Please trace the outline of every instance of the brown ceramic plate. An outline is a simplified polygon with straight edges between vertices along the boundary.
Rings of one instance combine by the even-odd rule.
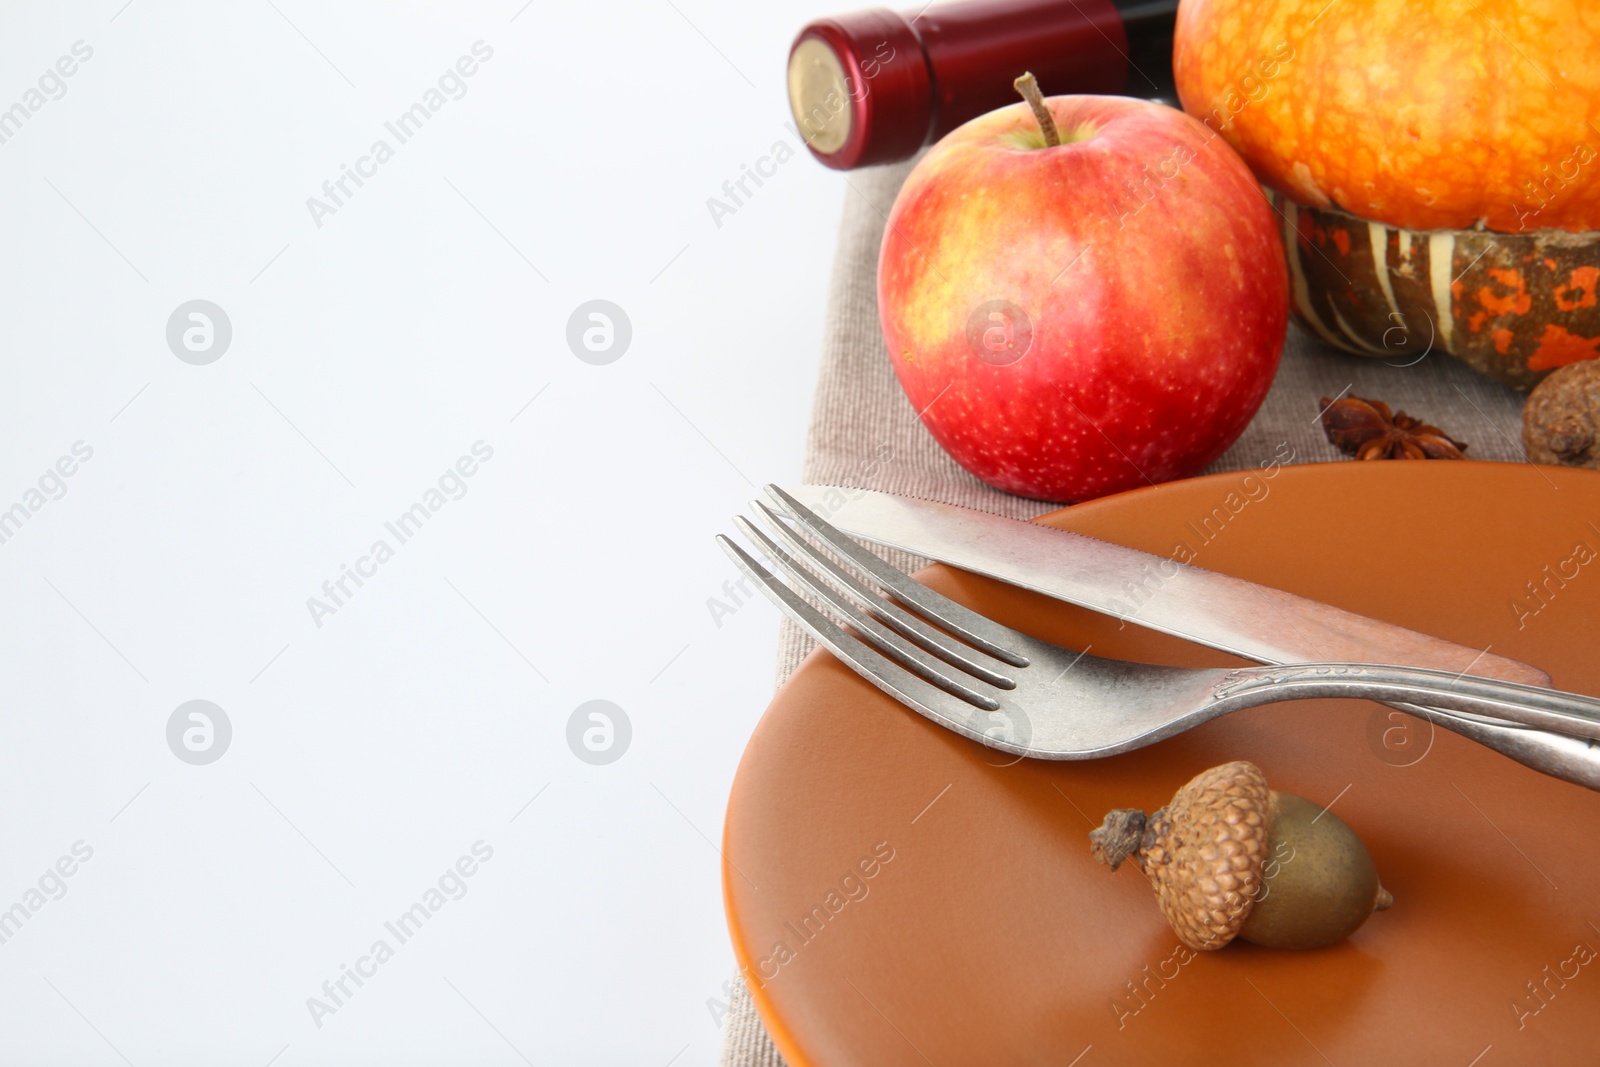
[[[767,1027],[792,1067],[1153,1064],[1594,1063],[1600,1048],[1600,795],[1542,776],[1462,739],[1364,701],[1297,702],[1241,712],[1135,754],[1089,762],[1017,761],[935,727],[822,653],[810,656],[775,698],[751,739],[732,790],[725,831],[725,898],[735,950]],[[1272,479],[1233,473],[1141,490],[1060,511],[1041,521],[1166,555],[1187,542],[1200,564],[1540,665],[1564,688],[1600,695],[1600,558],[1600,499],[1600,475],[1522,465],[1396,462],[1282,468]],[[1113,806],[1157,807],[1199,769],[1241,757],[1260,764],[1275,787],[1327,804],[1363,836],[1396,903],[1338,947],[1304,953],[1237,945],[1189,958],[1159,915],[1151,890],[1131,864],[1114,874],[1090,860],[1085,834]],[[930,586],[1037,637],[1115,657],[1175,664],[1226,664],[1228,656],[938,565],[921,573]]]

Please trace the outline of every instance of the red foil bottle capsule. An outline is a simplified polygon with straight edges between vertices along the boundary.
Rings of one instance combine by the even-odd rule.
[[[1178,0],[953,0],[902,14],[880,7],[817,20],[801,30],[791,49],[788,70],[789,97],[798,132],[815,156],[827,166],[842,170],[904,159],[966,121],[1018,100],[1011,82],[1025,71],[1033,71],[1047,96],[1075,93],[1171,95],[1171,43]]]

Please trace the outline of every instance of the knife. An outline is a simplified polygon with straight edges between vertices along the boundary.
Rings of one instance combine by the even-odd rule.
[[[783,489],[848,534],[976,573],[1260,663],[1280,665],[1332,661],[1365,662],[1424,667],[1549,687],[1549,675],[1537,667],[1253,582],[1095,538],[959,506],[869,490],[793,484]],[[1398,703],[1395,707],[1480,742],[1547,774],[1600,791],[1600,743],[1486,717]]]

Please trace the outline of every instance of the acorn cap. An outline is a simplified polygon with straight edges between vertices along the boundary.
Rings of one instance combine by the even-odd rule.
[[[1131,854],[1156,891],[1160,908],[1183,943],[1194,950],[1220,949],[1237,935],[1261,891],[1264,864],[1268,853],[1273,795],[1260,768],[1246,761],[1236,761],[1205,770],[1179,789],[1170,803],[1149,816],[1127,809],[1109,813],[1104,825],[1091,833],[1091,848],[1097,858],[1114,868]]]

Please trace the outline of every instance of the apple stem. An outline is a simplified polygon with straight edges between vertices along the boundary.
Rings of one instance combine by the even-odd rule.
[[[1054,147],[1061,144],[1057,128],[1040,90],[1035,76],[1030,72],[1026,72],[1014,81],[1014,87],[1022,96],[1030,106],[1041,129],[1047,147]]]

